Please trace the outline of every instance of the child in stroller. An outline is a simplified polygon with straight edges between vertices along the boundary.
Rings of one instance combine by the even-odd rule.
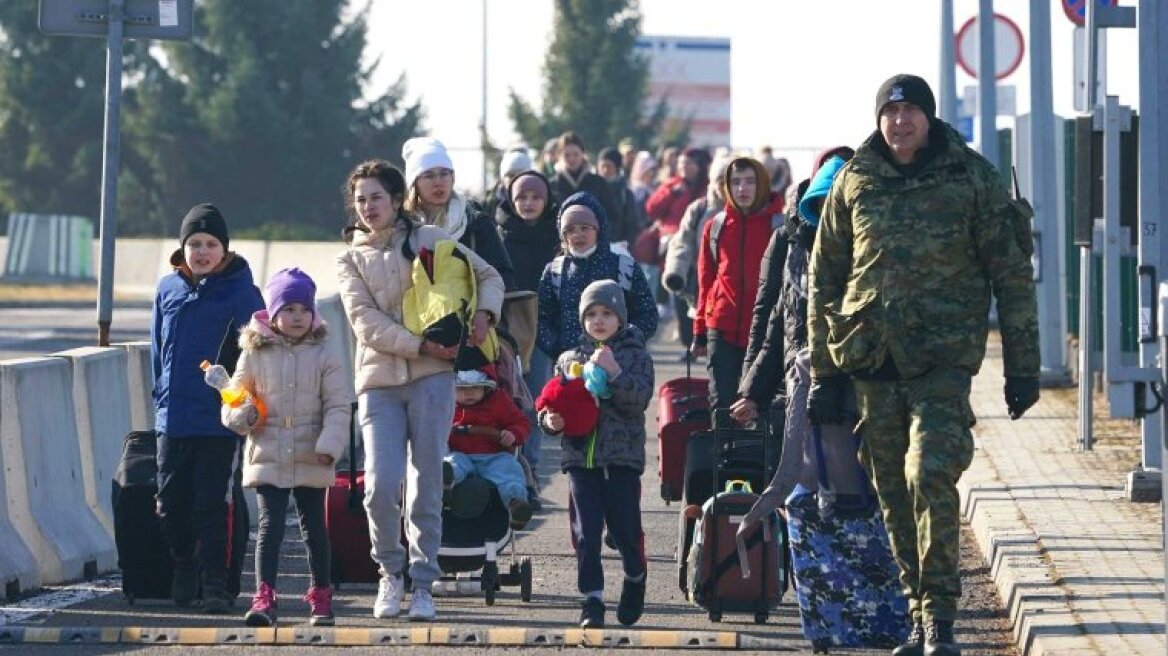
[[[443,482],[445,487],[443,519],[443,540],[438,554],[439,564],[445,574],[482,570],[481,587],[490,605],[498,585],[521,585],[523,601],[530,600],[531,565],[528,559],[511,565],[511,571],[500,577],[496,561],[497,553],[512,542],[512,529],[523,529],[533,514],[527,495],[527,478],[516,452],[530,432],[530,423],[507,394],[500,390],[492,378],[480,370],[458,371],[456,383],[456,409],[449,441],[450,450],[444,461]]]

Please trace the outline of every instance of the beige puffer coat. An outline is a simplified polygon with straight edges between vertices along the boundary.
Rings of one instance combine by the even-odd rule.
[[[401,246],[406,234],[404,224],[399,220],[392,229],[369,233],[357,231],[349,248],[338,257],[338,269],[340,297],[356,337],[355,370],[355,390],[359,394],[371,389],[402,385],[436,373],[452,371],[452,363],[420,354],[421,339],[403,326],[402,305],[405,292],[412,287],[412,262],[403,255]],[[460,245],[460,249],[466,254],[477,283],[477,310],[486,310],[495,321],[499,316],[504,293],[503,280],[494,268],[473,252]],[[442,229],[431,226],[416,226],[411,231],[410,245],[414,254],[424,247],[432,250],[438,241],[451,239]]]
[[[318,464],[316,454],[329,454],[335,461],[342,456],[347,445],[352,403],[345,367],[324,345],[327,328],[317,318],[310,333],[301,342],[293,344],[271,329],[266,309],[255,313],[240,337],[241,354],[234,376],[235,381],[253,391],[266,404],[268,415],[265,424],[246,438],[243,474],[243,486],[271,485],[282,488],[331,486],[335,481],[334,466]]]

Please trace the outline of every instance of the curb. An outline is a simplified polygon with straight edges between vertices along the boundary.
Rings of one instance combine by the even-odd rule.
[[[280,628],[214,628],[74,627],[49,628],[13,626],[0,628],[0,644],[105,644],[200,645],[377,646],[444,646],[561,647],[692,649],[706,650],[766,647],[767,639],[740,636],[737,632],[584,629],[548,630],[518,628],[500,628],[465,631],[442,627],[387,629],[296,627]]]
[[[978,449],[972,464],[958,482],[963,517],[968,521],[1011,622],[1015,645],[1023,655],[1075,653],[1103,653],[1093,644],[1085,650],[1084,642],[1091,640],[1088,635],[1075,627],[1075,615],[1067,590],[1061,586],[1040,539],[1028,523],[1008,486],[1000,480],[988,455]]]
[[[97,305],[97,300],[86,300],[82,301],[72,300],[1,300],[0,309],[92,309],[96,311]],[[149,309],[153,307],[153,301],[148,299],[134,299],[126,300],[114,300],[113,309]]]

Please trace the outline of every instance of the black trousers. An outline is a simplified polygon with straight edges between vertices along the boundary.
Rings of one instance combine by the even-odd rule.
[[[628,467],[583,468],[575,467],[568,469],[570,498],[569,512],[572,541],[577,556],[578,590],[582,594],[604,590],[604,579],[601,558],[603,530],[606,526],[620,553],[625,577],[637,578],[647,571],[640,507],[641,485],[640,473]]]
[[[740,348],[722,338],[720,332],[715,330],[707,330],[708,348],[707,368],[710,379],[710,408],[727,408],[737,399],[739,382],[745,357],[745,349]]]
[[[285,533],[287,507],[290,495],[295,498],[301,536],[305,543],[312,586],[327,587],[331,585],[331,562],[330,548],[325,525],[325,489],[308,487],[282,488],[269,485],[261,485],[256,488],[259,516],[255,561],[257,588],[262,581],[275,589],[280,553],[280,549]]]
[[[194,437],[172,438],[162,434],[158,440],[158,490],[157,503],[162,531],[176,563],[185,563],[196,559],[201,567],[204,587],[213,589],[225,587],[227,570],[227,513],[239,457],[240,440],[232,437]]]

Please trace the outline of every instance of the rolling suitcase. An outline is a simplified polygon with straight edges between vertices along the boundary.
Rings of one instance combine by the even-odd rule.
[[[724,612],[743,612],[753,614],[755,623],[766,623],[771,610],[778,606],[786,586],[786,550],[782,520],[776,513],[756,526],[744,538],[743,553],[739,553],[736,537],[739,524],[758,498],[748,481],[732,480],[704,502],[698,512],[692,504],[683,513],[683,518],[694,518],[691,541],[685,557],[689,600],[707,609],[709,620],[719,622]],[[746,432],[758,433],[764,452],[759,462],[768,462],[769,450],[765,422],[760,430],[732,429],[728,410],[715,410],[713,431],[715,448],[713,481],[720,480],[723,449],[732,448],[734,438]]]
[[[836,494],[832,486],[824,456],[823,428],[816,426],[811,429],[817,464],[820,489],[813,491],[799,484],[787,499],[788,530],[796,593],[804,636],[811,642],[816,653],[826,653],[830,647],[894,647],[905,640],[909,631],[907,604],[898,581],[899,571],[892,555],[880,508],[861,468],[858,494]],[[848,449],[852,457],[847,465],[859,469],[854,449]],[[840,435],[838,439],[852,439],[858,449],[859,437]]]
[[[325,522],[331,548],[333,583],[338,587],[344,583],[367,583],[376,582],[380,579],[379,566],[373,559],[367,516],[363,506],[364,484],[364,472],[358,470],[356,441],[357,425],[357,404],[354,402],[350,428],[348,470],[337,473],[334,485],[326,491],[325,508]]]
[[[686,357],[686,377],[669,380],[661,385],[658,392],[658,469],[660,484],[660,495],[666,502],[682,500],[684,490],[684,480],[687,452],[687,444],[692,434],[709,428],[710,423],[709,400],[709,380],[704,378],[692,378],[691,373],[691,358]]]
[[[122,588],[125,599],[132,605],[136,599],[167,599],[171,597],[173,564],[156,510],[157,480],[157,432],[151,431],[133,431],[124,438],[123,449],[112,483],[111,498],[114,517],[115,542],[118,553],[118,565],[122,572]],[[249,536],[250,517],[241,483],[242,473],[238,465],[235,469],[231,500],[227,512],[227,592],[233,598],[239,595]]]

